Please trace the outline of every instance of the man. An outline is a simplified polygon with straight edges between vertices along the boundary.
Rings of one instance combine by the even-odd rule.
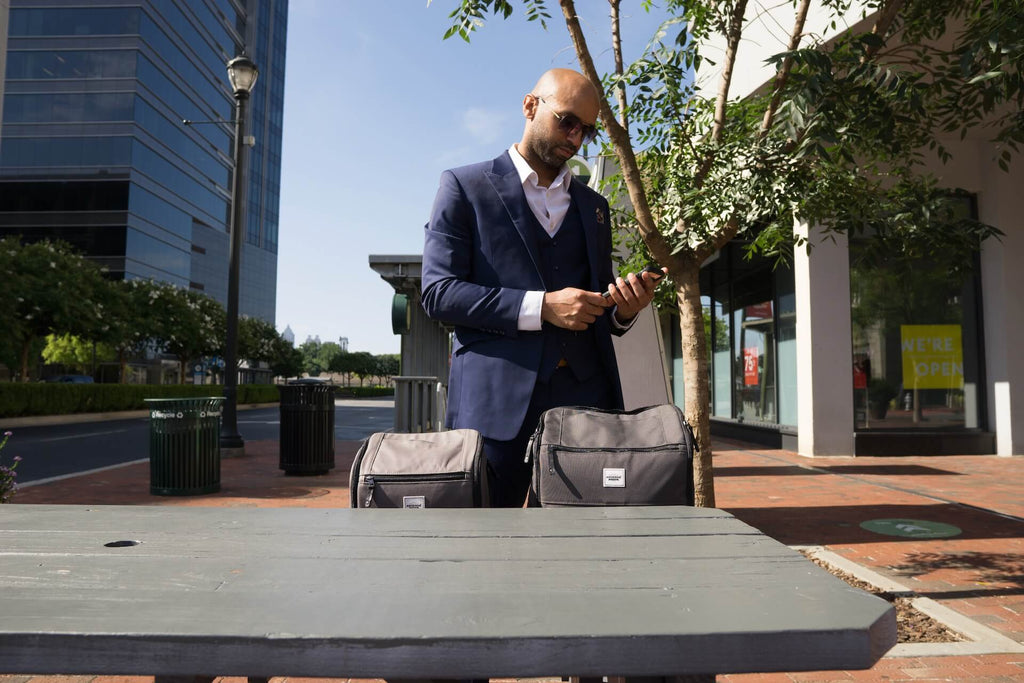
[[[601,94],[582,74],[565,68],[547,71],[521,102],[525,123],[522,139],[496,159],[444,172],[426,230],[422,275],[424,311],[431,317],[455,326],[449,385],[447,427],[476,429],[484,436],[484,451],[493,471],[492,506],[521,507],[529,487],[530,466],[523,461],[527,443],[543,410],[564,405],[622,408],[622,396],[610,334],[623,334],[653,296],[656,278],[647,272],[613,280],[609,207],[605,198],[574,179],[566,164],[583,142],[594,138]]]

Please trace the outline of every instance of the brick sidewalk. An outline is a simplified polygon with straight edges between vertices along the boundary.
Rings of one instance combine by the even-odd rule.
[[[863,567],[867,567],[1018,642],[1024,641],[1024,458],[960,456],[880,458],[803,458],[791,452],[723,441],[716,444],[715,461],[717,505],[786,544],[823,547]],[[143,463],[24,488],[14,498],[17,504],[47,503],[283,507],[348,507],[348,469],[359,442],[336,442],[336,469],[327,475],[309,477],[287,476],[277,468],[277,441],[249,441],[245,457],[223,460],[220,493],[193,497],[161,497],[149,495],[148,465]],[[987,654],[885,657],[870,671],[732,675],[718,676],[720,683],[856,680],[867,681],[961,681],[975,683],[1024,682],[1024,652]],[[951,524],[963,530],[957,537],[928,539],[882,536],[860,527],[861,522],[880,519],[902,519]],[[0,676],[0,683],[147,683],[152,677]],[[274,683],[307,683],[314,679],[282,678]],[[245,683],[243,678],[224,678],[227,683]]]

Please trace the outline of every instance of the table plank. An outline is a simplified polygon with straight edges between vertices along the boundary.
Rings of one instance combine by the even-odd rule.
[[[690,673],[868,668],[895,642],[895,618],[887,603],[847,585],[723,511],[687,508],[598,508],[526,510],[326,510],[45,506],[17,505],[0,509],[0,672],[43,673],[395,677],[451,677],[581,675],[661,675]],[[122,539],[140,541],[136,546],[108,548],[102,544]]]

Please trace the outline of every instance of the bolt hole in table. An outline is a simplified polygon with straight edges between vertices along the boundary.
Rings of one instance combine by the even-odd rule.
[[[896,641],[895,613],[885,601],[845,584],[798,554],[719,509],[680,507],[634,507],[555,509],[381,510],[135,506],[9,505],[0,507],[0,673],[186,676],[280,676],[409,679],[561,676],[706,677],[726,673],[870,668]]]

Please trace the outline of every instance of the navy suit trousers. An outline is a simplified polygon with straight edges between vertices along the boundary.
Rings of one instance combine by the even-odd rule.
[[[530,437],[536,429],[541,414],[548,409],[565,406],[584,406],[608,409],[615,407],[614,388],[604,372],[598,372],[583,382],[578,381],[567,366],[556,370],[547,382],[538,382],[535,386],[524,421],[516,437],[507,441],[484,438],[484,451],[491,469],[490,492],[492,507],[520,507],[524,505],[531,481],[532,465],[526,461],[526,449]]]

